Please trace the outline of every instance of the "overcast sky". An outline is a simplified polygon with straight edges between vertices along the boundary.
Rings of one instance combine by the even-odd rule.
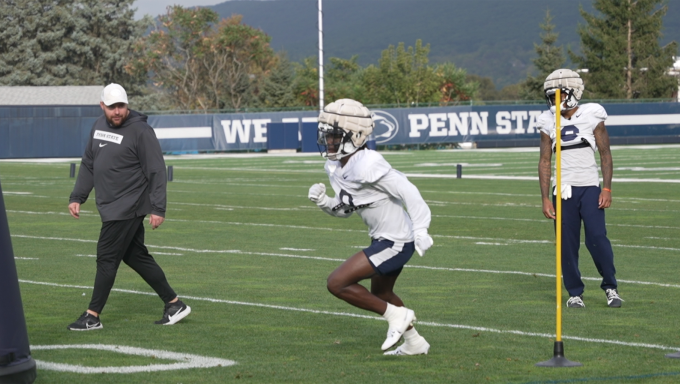
[[[154,17],[165,13],[167,6],[180,5],[186,8],[197,6],[208,6],[215,5],[229,0],[136,0],[133,5],[133,8],[138,8],[134,18],[141,19],[143,15],[148,14]]]

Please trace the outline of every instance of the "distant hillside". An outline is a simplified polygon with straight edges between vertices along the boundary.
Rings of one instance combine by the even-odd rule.
[[[413,46],[418,38],[430,46],[430,63],[452,62],[471,73],[492,78],[497,87],[516,83],[525,78],[535,56],[533,44],[540,43],[540,26],[549,8],[559,36],[558,44],[576,51],[580,51],[580,40],[576,32],[577,24],[585,24],[579,13],[579,4],[589,13],[594,13],[591,0],[323,0],[324,56],[346,58],[357,54],[362,65],[376,64],[383,50],[404,41],[407,46]],[[260,29],[272,37],[272,46],[276,51],[285,50],[292,61],[299,61],[303,58],[318,55],[317,0],[272,0],[266,1],[242,0],[227,2],[210,7],[224,17],[241,14],[244,23]],[[672,0],[664,22],[663,44],[673,40],[680,42],[680,1]]]

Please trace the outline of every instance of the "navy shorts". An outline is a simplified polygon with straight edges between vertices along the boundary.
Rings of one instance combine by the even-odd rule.
[[[380,239],[373,239],[371,245],[363,251],[367,257],[369,262],[377,273],[382,276],[398,276],[401,272],[404,266],[411,258],[415,250],[414,242],[403,243],[399,242],[395,242],[382,238]]]

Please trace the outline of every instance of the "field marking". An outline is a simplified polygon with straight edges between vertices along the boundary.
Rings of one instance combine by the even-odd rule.
[[[299,251],[305,252],[306,251],[315,251],[315,249],[303,249],[291,248],[287,248],[283,247],[285,248],[278,248],[281,250]]]
[[[496,180],[505,180],[528,181],[538,181],[538,176],[523,176],[501,175],[473,175],[463,174],[462,179],[473,179]],[[665,179],[651,178],[647,179],[625,178],[613,178],[612,182],[625,182],[636,183],[640,182],[653,183],[680,183],[680,179]],[[413,173],[405,173],[406,177],[421,178],[446,178],[450,179],[457,178],[457,175],[451,174],[435,174]]]
[[[52,350],[75,349],[84,349],[104,351],[140,356],[171,360],[177,361],[177,363],[167,364],[154,364],[139,366],[122,366],[96,367],[59,363],[47,362],[35,359],[38,368],[63,372],[68,372],[85,374],[106,373],[117,373],[124,374],[144,372],[151,372],[199,368],[226,367],[236,365],[236,361],[184,353],[179,353],[162,350],[156,350],[134,347],[113,345],[97,344],[71,344],[69,345],[30,345],[31,350]]]
[[[385,321],[382,316],[356,314],[354,313],[319,310],[248,302],[182,295],[183,299],[225,304],[237,305],[308,313],[349,317]],[[512,334],[522,336],[527,336],[547,338],[555,338],[555,334],[528,332],[516,330],[506,330],[475,326],[456,324],[417,321],[416,324],[429,326],[471,330],[501,334]],[[617,340],[597,339],[575,336],[562,335],[562,339],[567,339],[588,342],[657,349],[677,351],[677,347],[643,343],[634,343]],[[91,287],[32,281],[20,279],[20,283],[50,286],[64,288],[91,289]],[[147,292],[132,290],[113,288],[112,291],[151,296],[156,296],[156,292]]]
[[[455,215],[432,215],[432,217],[439,217],[458,218],[471,219],[494,220],[522,221],[547,223],[550,224],[550,219],[531,219],[517,218],[495,217],[487,217]],[[664,226],[650,226],[646,225],[626,224],[607,223],[608,228],[612,226],[627,227],[645,228],[662,229],[680,229],[680,227]]]
[[[25,257],[14,257],[15,260],[39,260],[39,258]]]
[[[258,252],[254,252],[235,250],[207,250],[168,246],[159,246],[147,244],[147,247],[152,248],[180,250],[185,252],[204,253],[227,254],[235,254],[265,256],[281,257],[303,259],[340,262],[346,261],[346,259],[322,257],[318,256],[293,255],[289,254]],[[508,271],[477,269],[443,267],[421,266],[408,264],[403,267],[408,268],[447,271],[485,273],[502,274],[526,275],[526,276],[555,278],[554,274],[537,273],[518,271]],[[633,284],[648,285],[663,287],[680,288],[680,285],[631,280],[626,280],[616,279],[620,282]],[[64,238],[44,237],[21,235],[10,235],[14,237],[31,238],[45,240],[74,241],[96,243],[96,240],[87,240]],[[601,281],[601,277],[582,277],[582,280]],[[481,238],[463,237],[459,238],[474,239],[479,239]],[[434,235],[438,237],[448,237],[439,235]],[[491,237],[485,240],[493,240]],[[640,247],[644,249],[650,247]]]

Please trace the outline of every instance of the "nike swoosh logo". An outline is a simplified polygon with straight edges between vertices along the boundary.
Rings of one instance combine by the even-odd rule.
[[[103,147],[109,144],[107,143],[101,143],[100,142],[99,147]]]
[[[343,175],[343,179],[347,179],[347,176],[345,175]]]

